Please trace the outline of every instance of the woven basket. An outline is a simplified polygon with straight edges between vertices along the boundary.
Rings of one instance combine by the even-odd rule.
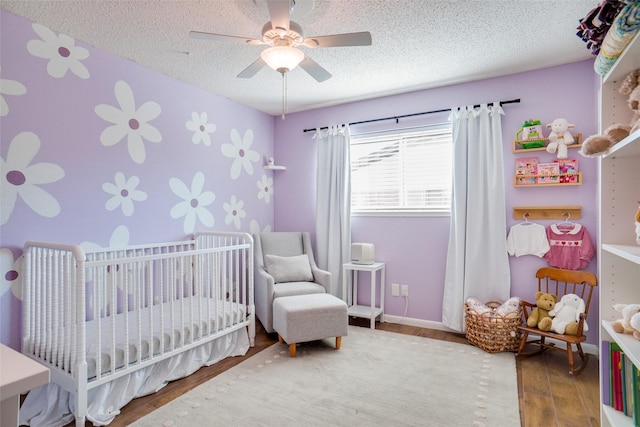
[[[521,310],[504,316],[493,311],[479,314],[465,304],[466,334],[466,338],[471,344],[480,348],[490,353],[505,352],[512,352],[517,351],[520,341],[520,334],[517,328],[522,322],[522,315]],[[494,300],[486,303],[487,306],[494,309],[502,304]]]

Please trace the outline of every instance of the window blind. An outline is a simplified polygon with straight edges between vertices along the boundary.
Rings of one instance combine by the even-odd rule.
[[[416,129],[359,135],[351,135],[351,213],[449,213],[451,200],[452,162],[452,140],[450,123]]]

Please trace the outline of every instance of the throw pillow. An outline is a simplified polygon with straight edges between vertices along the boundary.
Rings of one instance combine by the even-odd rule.
[[[273,255],[265,255],[266,270],[274,279],[275,283],[290,282],[294,282],[298,281],[303,282],[313,281],[313,277],[307,253],[296,256],[284,257]]]

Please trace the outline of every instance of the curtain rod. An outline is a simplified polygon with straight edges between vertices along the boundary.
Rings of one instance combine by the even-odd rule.
[[[382,121],[387,120],[396,120],[397,124],[399,119],[404,118],[435,113],[446,112],[452,110],[449,108],[447,109],[443,109],[409,114],[397,116],[366,120],[364,121],[352,122],[348,125],[353,125],[367,123]],[[500,106],[507,104],[520,103],[520,99],[511,99],[513,100],[501,101],[499,102]],[[315,131],[316,127],[312,129],[304,129],[303,132]],[[328,126],[319,128],[322,130],[328,129]],[[476,108],[480,107],[480,105],[475,105],[472,107]],[[492,106],[493,102],[486,104]]]

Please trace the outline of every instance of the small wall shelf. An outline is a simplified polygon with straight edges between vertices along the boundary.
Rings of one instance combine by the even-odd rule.
[[[513,207],[513,219],[523,219],[526,214],[526,219],[567,219],[568,214],[570,219],[580,219],[582,206],[520,206],[518,207]]]
[[[546,145],[542,147],[525,149],[526,148],[518,148],[521,147],[518,143],[523,143],[542,140],[546,142],[550,141],[548,137],[543,138],[539,138],[534,140],[513,140],[513,146],[512,151],[515,153],[526,153],[538,151],[546,151]],[[575,148],[580,148],[582,145],[582,136],[581,132],[576,134],[572,134],[576,142],[566,147],[570,149]]]
[[[272,165],[264,165],[264,169],[267,170],[286,170],[286,166]]]
[[[564,186],[571,186],[582,185],[583,182],[582,177],[582,172],[576,172],[578,173],[566,174],[561,174],[558,176],[566,176],[577,177],[577,181],[573,182],[545,183],[520,184],[516,183],[518,178],[528,178],[537,177],[537,175],[514,175],[513,186],[518,188],[535,187],[541,187]]]

